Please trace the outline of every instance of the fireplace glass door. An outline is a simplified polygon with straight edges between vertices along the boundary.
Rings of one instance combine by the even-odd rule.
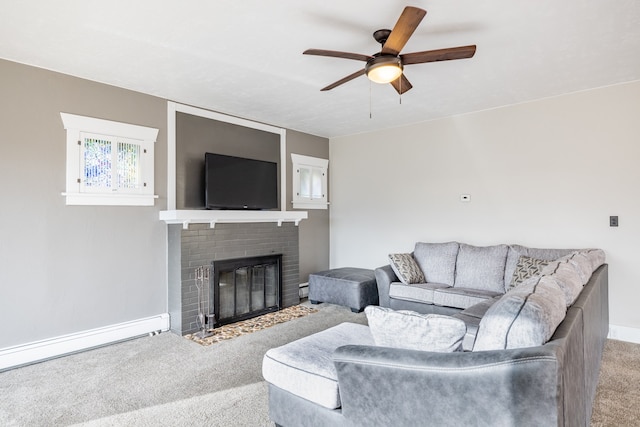
[[[278,310],[280,306],[281,272],[281,255],[235,259],[231,260],[213,261],[214,272],[211,285],[216,326],[245,319],[269,312]]]

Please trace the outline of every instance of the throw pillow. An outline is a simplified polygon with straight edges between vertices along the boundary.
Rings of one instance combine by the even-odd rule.
[[[389,254],[390,264],[394,272],[402,283],[407,284],[420,283],[424,283],[425,279],[423,273],[410,253],[403,253],[401,254]]]
[[[462,320],[449,316],[434,314],[423,315],[416,312],[403,310],[397,311],[387,308],[376,306],[367,306],[365,311],[372,336],[377,346],[436,352],[452,352],[460,349],[462,341],[466,333],[466,325]]]
[[[541,274],[543,268],[548,265],[549,261],[548,261],[527,256],[520,256],[519,258],[511,280],[509,288],[507,291],[521,284],[530,277],[536,276]]]

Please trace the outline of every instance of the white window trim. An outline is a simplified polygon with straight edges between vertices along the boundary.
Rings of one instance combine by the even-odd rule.
[[[293,192],[293,208],[298,209],[327,209],[328,205],[328,160],[314,157],[291,153],[291,157],[293,166],[293,178],[292,182]],[[300,196],[300,177],[299,168],[304,166],[309,167],[322,169],[322,198],[310,198]]]
[[[66,184],[66,191],[61,194],[66,197],[66,205],[114,205],[137,206],[153,206],[155,199],[159,197],[154,194],[154,146],[158,133],[158,129],[112,121],[76,115],[61,112],[60,115],[67,133]],[[141,146],[147,150],[147,155],[141,157],[141,167],[142,177],[146,185],[136,193],[121,193],[107,194],[99,192],[81,192],[81,186],[78,182],[81,166],[81,148],[78,143],[81,139],[80,133],[90,133],[115,137],[120,137],[140,141]]]

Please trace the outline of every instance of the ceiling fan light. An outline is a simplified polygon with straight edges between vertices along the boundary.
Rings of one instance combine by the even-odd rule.
[[[396,57],[376,57],[373,61],[369,62],[365,68],[367,77],[373,82],[383,84],[392,82],[401,76],[403,71],[400,59]]]

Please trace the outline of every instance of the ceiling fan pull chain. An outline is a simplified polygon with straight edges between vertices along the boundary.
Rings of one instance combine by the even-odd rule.
[[[372,83],[373,82],[369,81],[370,86],[369,91],[369,105],[370,119],[372,119]]]
[[[400,87],[399,94],[399,103],[401,106],[402,102],[402,77],[401,75],[399,86]]]

